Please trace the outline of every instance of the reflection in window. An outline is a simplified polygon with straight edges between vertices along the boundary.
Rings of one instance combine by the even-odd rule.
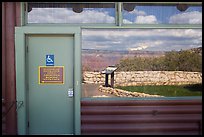
[[[201,91],[202,83],[202,29],[82,29],[82,67],[83,73],[82,93],[82,97],[155,97],[202,96],[202,89]],[[117,68],[114,74],[114,83],[112,88],[111,78],[111,74],[108,74],[108,81],[106,81],[106,68]]]
[[[195,6],[182,4],[178,5],[155,5],[157,4],[152,5],[148,5],[133,3],[123,3],[123,23],[128,24],[136,23],[137,24],[202,24],[202,6]]]
[[[43,3],[29,2],[28,5],[28,23],[115,23],[115,4],[113,3],[99,3],[101,4],[93,3],[55,3]]]

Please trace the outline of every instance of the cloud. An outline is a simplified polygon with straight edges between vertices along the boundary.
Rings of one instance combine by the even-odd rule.
[[[109,15],[108,12],[102,12],[94,10],[85,10],[81,13],[76,13],[71,10],[73,9],[61,8],[55,8],[55,10],[54,10],[50,8],[33,8],[33,9],[30,13],[29,11],[28,22],[31,23],[115,23],[115,18]]]
[[[140,50],[161,51],[165,51],[176,50],[178,51],[182,49],[188,49],[194,47],[194,48],[198,47],[202,47],[202,30],[200,29],[83,29],[82,32],[82,48],[86,48],[88,47],[92,49],[111,50]],[[101,46],[96,48],[95,45]],[[99,40],[103,37],[103,41]]]
[[[148,15],[146,16],[138,16],[136,17],[134,22],[136,23],[143,24],[157,24],[158,22],[157,23],[157,18],[153,15]]]
[[[190,24],[202,24],[202,12],[197,11],[193,11],[191,12],[187,12],[174,15],[169,18],[169,23],[176,24],[187,24],[185,23]]]
[[[135,9],[134,10],[130,12],[124,11],[126,10],[122,11],[125,13],[123,13],[124,17],[130,16],[135,17],[134,21],[131,21],[125,18],[123,20],[124,23],[127,24],[137,23],[140,24],[157,24],[158,22],[156,16],[152,15],[146,15],[148,14],[144,11]]]
[[[111,50],[175,50],[186,49],[194,47],[202,47],[202,29],[82,29],[82,48],[100,49]],[[33,8],[33,9],[29,14],[28,19],[30,23],[64,23],[104,23],[102,22],[114,23],[114,17],[110,16],[107,12],[103,12],[91,10],[85,10],[81,13],[75,13],[70,9],[61,8],[54,10],[47,8],[41,9],[37,9]],[[171,17],[171,20],[179,22],[180,17],[186,21],[192,22],[196,20],[202,19],[201,12],[189,12],[185,14],[184,13],[175,15]],[[156,17],[152,15],[146,15],[146,13],[141,11],[134,10],[131,14],[135,14],[139,15],[135,19],[135,23],[158,23]],[[124,19],[127,22],[131,23],[131,21]],[[200,20],[201,24],[203,22]]]
[[[131,24],[134,23],[126,19],[123,19],[123,23],[126,24]]]
[[[135,48],[128,48],[128,50],[133,51],[138,50],[142,50],[147,48],[148,47],[147,43],[138,43]]]
[[[124,12],[123,10],[124,14],[133,14],[139,16],[145,16],[146,14],[147,13],[141,10],[134,9],[133,11],[128,12],[124,10]]]
[[[163,44],[163,41],[159,40],[155,41],[149,41],[147,40],[143,42],[139,42],[135,44],[135,48],[128,48],[128,50],[132,51],[139,50],[143,50],[148,48],[149,49],[153,47],[157,47]]]

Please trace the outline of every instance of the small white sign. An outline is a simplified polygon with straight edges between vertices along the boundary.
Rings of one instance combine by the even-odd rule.
[[[68,91],[68,95],[69,97],[73,97],[73,89],[69,89]]]

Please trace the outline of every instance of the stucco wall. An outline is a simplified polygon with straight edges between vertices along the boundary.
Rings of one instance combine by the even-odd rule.
[[[202,83],[202,73],[198,72],[194,72],[174,71],[133,71],[131,72],[115,72],[114,77],[114,82],[115,86],[119,85],[123,86],[140,85],[174,85],[189,84]],[[89,83],[104,84],[105,82],[105,74],[101,74],[100,72],[89,72],[85,71],[84,73],[83,71],[83,82],[85,83]],[[110,74],[109,76],[109,85],[110,83]]]

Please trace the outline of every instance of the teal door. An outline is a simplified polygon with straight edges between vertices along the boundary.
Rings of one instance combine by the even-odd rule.
[[[73,80],[73,60],[74,62],[73,53],[74,44],[73,41],[73,35],[28,35],[26,41],[28,47],[27,52],[27,80],[27,96],[28,110],[27,114],[28,120],[28,134],[74,134],[74,114]]]

